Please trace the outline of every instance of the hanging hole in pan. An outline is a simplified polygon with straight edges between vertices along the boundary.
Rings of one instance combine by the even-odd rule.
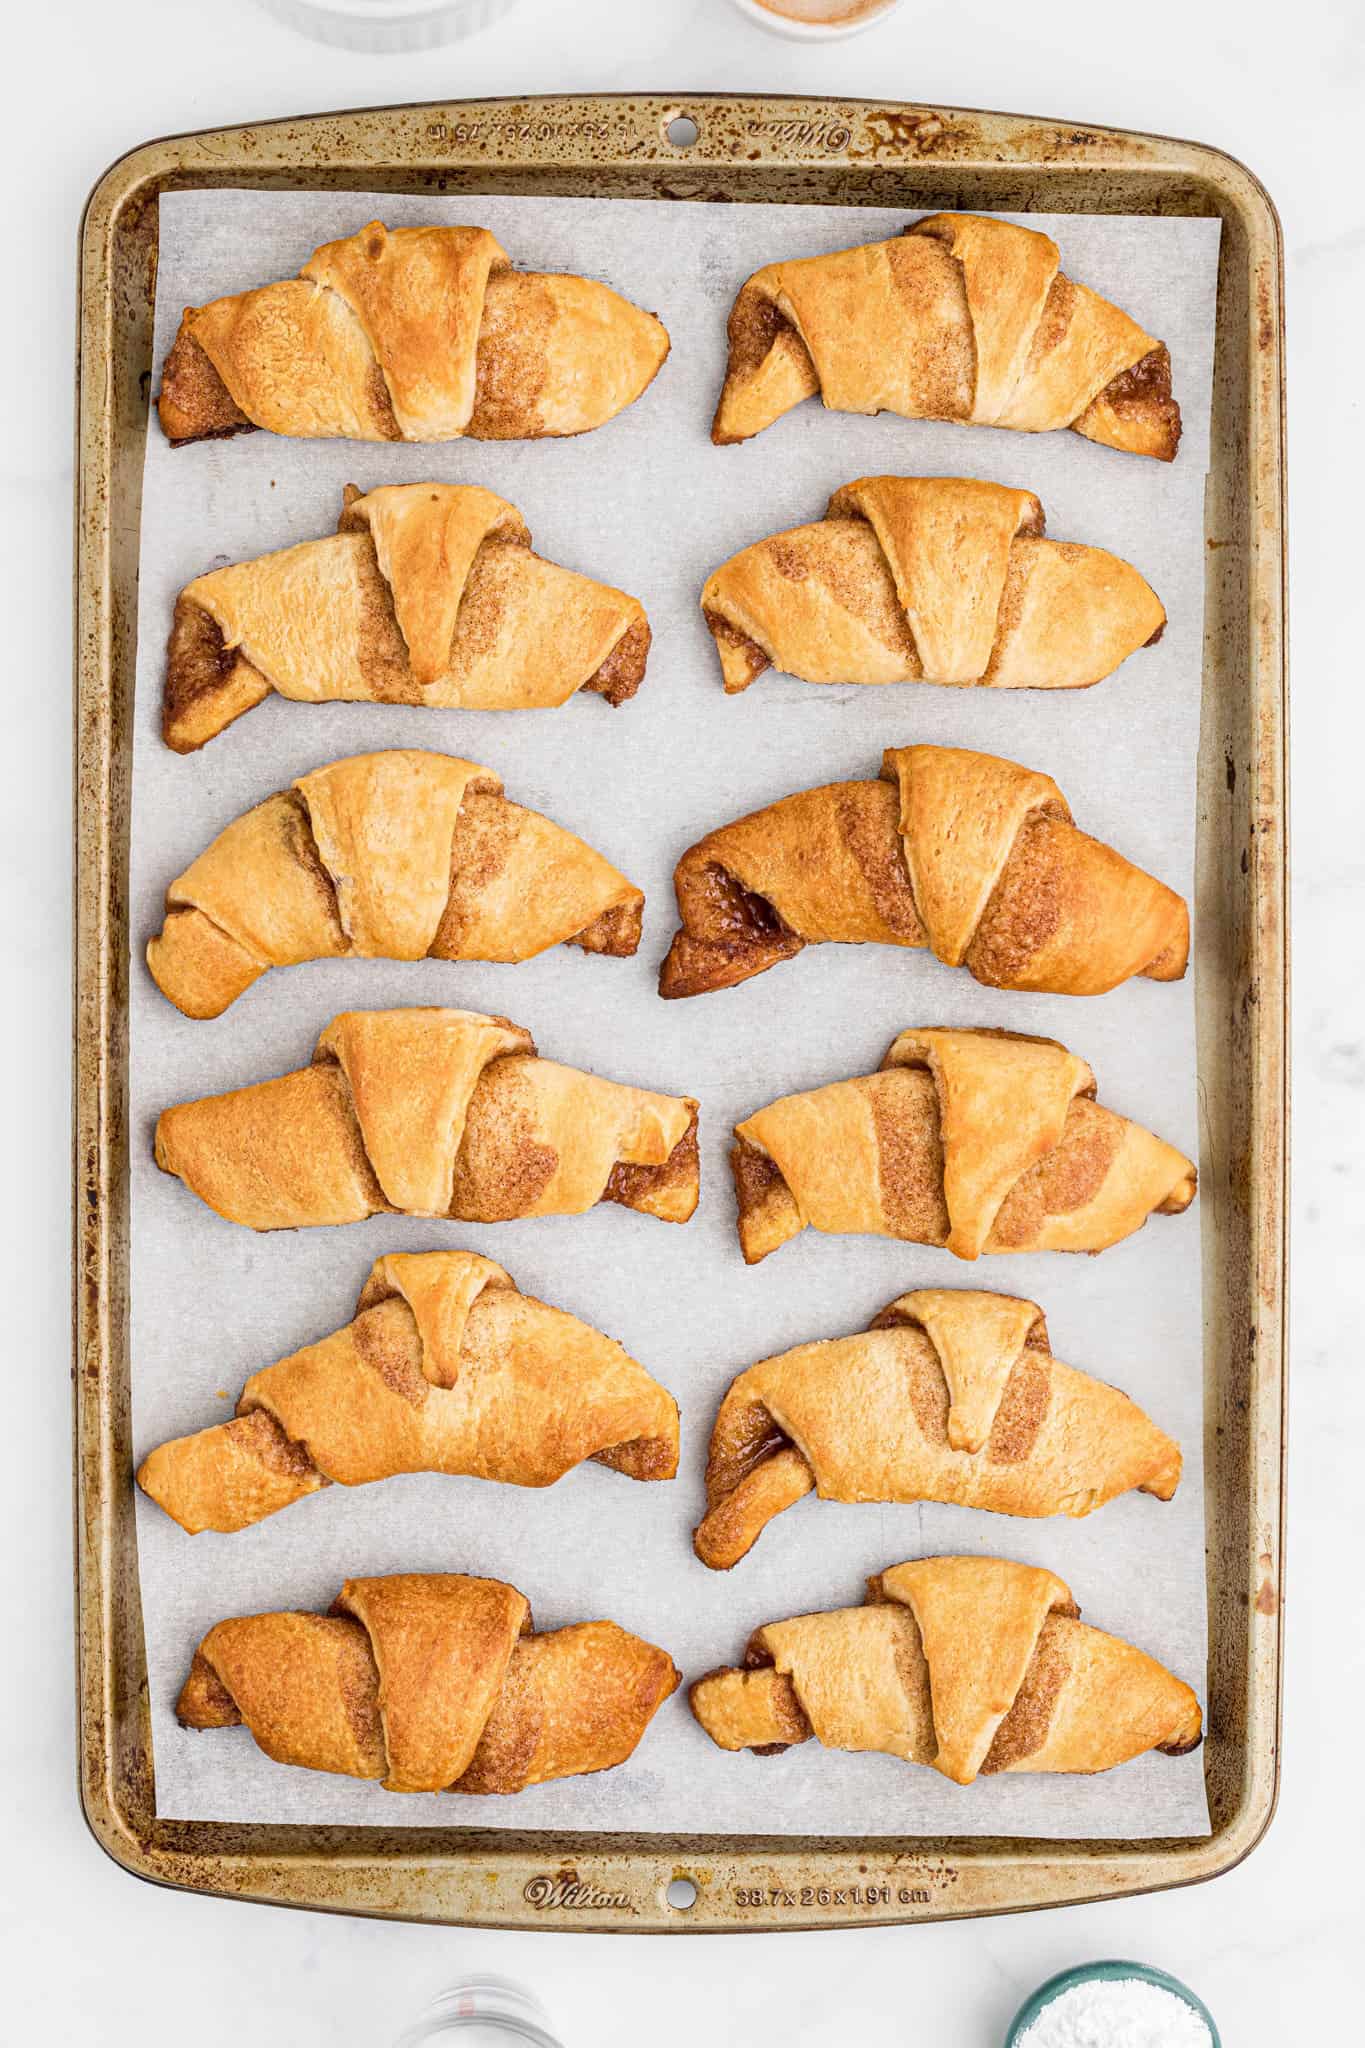
[[[699,138],[699,126],[695,119],[684,113],[678,112],[667,121],[664,132],[668,142],[677,149],[687,149],[692,147]]]
[[[695,1905],[698,1895],[698,1888],[694,1881],[687,1877],[683,1876],[672,1880],[666,1888],[665,1896],[667,1904],[676,1911],[688,1911]]]

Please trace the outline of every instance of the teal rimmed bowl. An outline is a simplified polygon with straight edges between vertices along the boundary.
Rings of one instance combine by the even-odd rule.
[[[1153,1985],[1179,1998],[1200,2017],[1207,2027],[1212,2048],[1221,2048],[1220,2036],[1211,2014],[1195,1993],[1178,1979],[1154,1967],[1130,1961],[1108,1960],[1079,1966],[1059,1973],[1040,1986],[1025,2002],[1016,2014],[1005,2037],[1004,2048],[1017,2048],[1026,2030],[1058,1995],[1076,1985],[1093,1981],[1118,1981],[1136,1979]]]

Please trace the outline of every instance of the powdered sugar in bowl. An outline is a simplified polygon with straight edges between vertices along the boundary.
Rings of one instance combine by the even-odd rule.
[[[1103,1961],[1066,1971],[1044,1983],[1020,2008],[1008,2032],[1003,2048],[1221,2048],[1218,2031],[1206,2007],[1189,1988],[1160,1970],[1127,1961]]]

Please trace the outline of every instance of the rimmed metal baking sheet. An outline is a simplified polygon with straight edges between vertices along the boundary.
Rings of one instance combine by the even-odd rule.
[[[1283,1439],[1287,990],[1281,252],[1275,211],[1254,178],[1232,159],[1194,144],[1007,116],[894,104],[682,95],[449,103],[310,118],[151,142],[111,167],[89,200],[81,236],[76,617],[76,1530],[82,1798],[92,1831],[124,1867],[159,1882],[259,1900],[450,1922],[675,1932],[859,1924],[1030,1908],[1196,1881],[1226,1869],[1252,1848],[1271,1816],[1277,1783]],[[192,185],[584,194],[636,198],[1219,215],[1223,223],[1210,480],[1197,902],[1201,941],[1198,981],[1210,1649],[1205,1769],[1213,1832],[1198,1842],[567,1836],[507,1830],[250,1827],[156,1819],[132,1513],[127,1342],[126,885],[141,455],[152,379],[151,330],[160,192]],[[697,1902],[677,1911],[665,1896],[673,1877],[692,1878]],[[698,126],[691,146],[675,147],[667,129],[681,111]]]

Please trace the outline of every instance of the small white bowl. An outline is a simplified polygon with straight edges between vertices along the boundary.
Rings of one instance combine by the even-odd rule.
[[[901,0],[864,0],[865,10],[849,18],[827,20],[798,18],[789,14],[776,12],[772,6],[763,4],[763,0],[732,0],[732,4],[753,23],[792,40],[816,43],[825,43],[855,35],[882,22],[900,6]],[[858,0],[848,0],[848,5],[856,5]]]
[[[319,41],[373,54],[435,47],[476,33],[511,10],[518,0],[259,0],[266,9],[293,28]]]

